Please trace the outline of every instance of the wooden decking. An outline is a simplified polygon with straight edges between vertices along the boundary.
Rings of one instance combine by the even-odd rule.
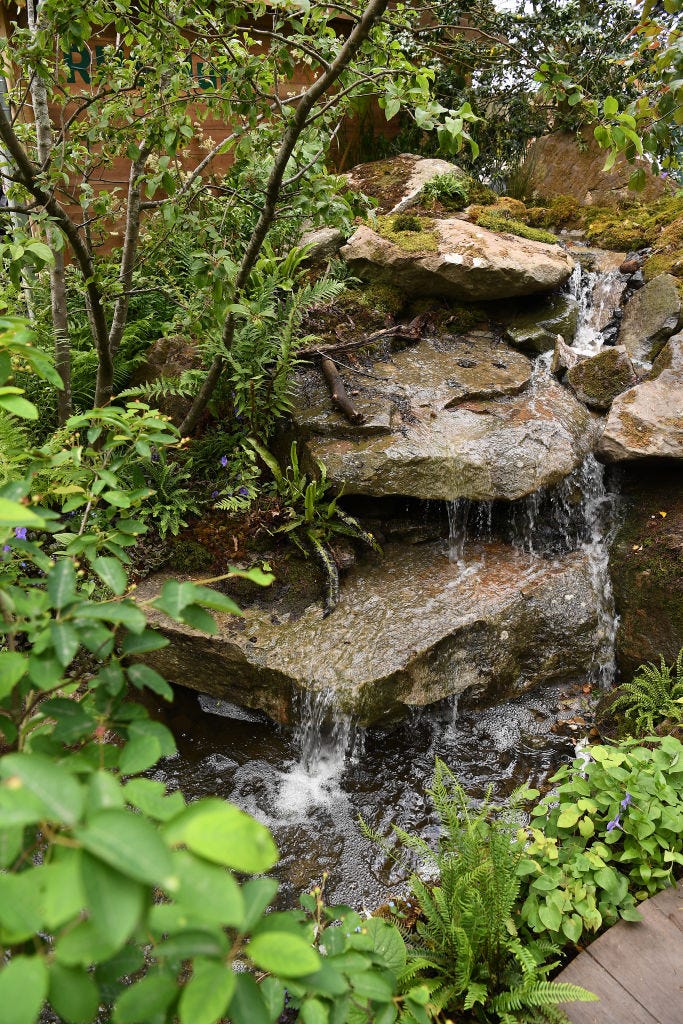
[[[620,922],[595,941],[555,979],[581,985],[600,996],[600,1003],[568,1003],[562,1006],[572,1024],[683,1024],[683,885],[663,891],[640,905],[643,921],[639,923]]]

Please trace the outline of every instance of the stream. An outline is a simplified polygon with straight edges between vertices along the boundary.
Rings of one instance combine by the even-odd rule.
[[[281,854],[278,869],[281,905],[292,905],[299,894],[327,874],[326,899],[371,909],[399,890],[402,880],[384,854],[360,833],[359,816],[374,830],[388,837],[393,823],[427,837],[437,829],[425,790],[432,776],[436,755],[448,763],[468,793],[478,799],[491,785],[495,798],[503,799],[522,783],[541,787],[553,771],[575,753],[572,740],[550,730],[558,718],[569,717],[588,704],[581,687],[587,682],[606,687],[613,681],[616,625],[608,567],[608,551],[615,524],[615,497],[606,487],[603,467],[591,456],[561,485],[512,503],[478,503],[462,500],[447,503],[449,535],[444,541],[450,559],[474,582],[485,544],[497,538],[517,547],[533,565],[581,547],[588,556],[599,639],[589,679],[576,680],[576,686],[550,684],[493,707],[469,706],[466,693],[412,713],[388,727],[361,729],[337,709],[330,690],[308,691],[295,709],[296,729],[280,728],[263,714],[177,687],[173,708],[159,712],[177,737],[178,754],[165,761],[155,776],[172,788],[181,788],[188,799],[214,794],[231,800],[272,828]],[[576,272],[569,285],[581,308],[574,347],[587,355],[596,353],[615,304],[618,283],[613,273]],[[538,358],[534,374],[537,380],[550,373],[548,353]]]

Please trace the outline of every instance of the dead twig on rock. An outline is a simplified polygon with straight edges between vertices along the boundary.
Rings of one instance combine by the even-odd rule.
[[[364,422],[365,417],[354,407],[347,394],[344,383],[334,362],[329,356],[323,355],[321,362],[321,370],[329,388],[333,404],[342,412],[353,425],[358,425]]]

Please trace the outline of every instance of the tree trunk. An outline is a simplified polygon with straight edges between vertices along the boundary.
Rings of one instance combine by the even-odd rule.
[[[241,262],[233,289],[233,303],[238,302],[260,253],[266,237],[275,219],[277,207],[288,162],[301,135],[307,125],[309,115],[319,99],[325,96],[349,65],[374,26],[382,18],[389,0],[370,0],[334,61],[313,83],[303,95],[286,130],[274,160],[265,190],[265,201],[258,221]],[[220,352],[215,356],[203,385],[180,427],[182,436],[190,435],[195,428],[207,405],[220,378],[224,364],[224,355]],[[234,315],[230,311],[224,323],[222,338],[223,351],[229,351],[233,344],[235,329]]]
[[[63,249],[52,246],[50,236],[52,229],[48,227],[47,240],[53,253],[53,264],[50,269],[51,314],[55,349],[55,365],[63,384],[63,388],[58,397],[58,422],[61,427],[72,413],[71,382],[71,364],[67,314],[65,264]],[[34,73],[30,86],[36,132],[37,152],[40,163],[45,166],[51,157],[53,148],[52,126],[50,121],[46,88],[42,79]],[[28,0],[27,8],[30,31],[34,34],[38,32],[37,0]]]

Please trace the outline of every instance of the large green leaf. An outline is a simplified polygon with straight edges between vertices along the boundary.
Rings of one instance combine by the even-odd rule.
[[[126,573],[118,559],[111,557],[101,556],[93,559],[92,563],[92,567],[102,581],[112,592],[118,596],[122,595],[126,589],[128,581]]]
[[[157,780],[142,778],[130,780],[124,788],[125,800],[140,810],[146,815],[160,821],[167,821],[174,817],[184,809],[185,801],[181,792],[177,790],[171,793],[167,793],[164,783]]]
[[[128,877],[150,885],[162,887],[175,884],[172,880],[172,865],[170,853],[154,826],[139,815],[121,809],[109,809],[98,812],[90,818],[86,825],[76,830],[76,836],[86,850]]]
[[[252,977],[246,973],[236,976],[234,992],[229,1005],[229,1018],[232,1024],[271,1024],[271,1018],[258,986]]]
[[[250,941],[246,947],[246,953],[257,966],[268,972],[283,977],[295,978],[314,973],[320,965],[320,956],[304,938],[292,934],[288,931],[273,931],[259,934]]]
[[[126,989],[116,1002],[113,1015],[113,1024],[146,1024],[165,1012],[173,1001],[178,990],[175,977],[168,972],[152,972]]]
[[[43,924],[43,917],[40,905],[40,894],[34,876],[38,872],[34,869],[17,875],[0,873],[0,920],[1,932],[7,944],[22,942],[30,938],[39,931]]]
[[[173,690],[165,679],[158,672],[146,665],[137,663],[132,665],[128,666],[127,670],[128,679],[136,688],[140,689],[147,688],[169,701],[173,701]]]
[[[0,527],[15,527],[19,526],[34,527],[40,527],[44,525],[44,521],[42,517],[22,504],[0,496]]]
[[[89,918],[95,930],[103,937],[108,937],[114,945],[116,950],[122,947],[137,925],[141,917],[145,904],[146,891],[140,883],[125,876],[97,858],[84,851],[81,862],[82,876],[89,914]]]
[[[244,918],[244,904],[240,888],[230,873],[223,867],[208,863],[184,851],[179,851],[173,855],[174,871],[179,880],[179,886],[174,895],[176,902],[201,919],[241,929]]]
[[[47,590],[55,610],[60,611],[68,604],[74,600],[76,595],[75,591],[76,581],[75,570],[72,562],[67,558],[59,559],[48,575]]]
[[[42,958],[19,955],[14,957],[0,969],[0,1009],[2,1024],[34,1024],[48,992],[48,975],[47,968]]]
[[[235,988],[235,976],[229,966],[224,963],[211,960],[198,959],[194,961],[192,977],[183,989],[179,1004],[179,1015],[181,1024],[216,1024],[224,1015]]]
[[[276,863],[278,856],[277,848],[268,829],[232,804],[216,800],[205,800],[196,805],[187,816],[185,827],[180,826],[181,840],[189,849],[209,860],[246,873],[257,873],[266,871]]]
[[[28,667],[28,663],[26,658],[23,654],[13,651],[5,650],[0,652],[0,700],[4,699],[12,690],[26,672]]]
[[[53,931],[78,917],[85,906],[85,894],[82,883],[81,864],[82,851],[71,848],[62,848],[57,851],[57,857],[52,863],[42,866],[38,871],[44,919],[46,926]]]
[[[53,961],[50,968],[49,1000],[54,1010],[65,1024],[90,1024],[96,1017],[100,1003],[99,991],[92,975],[82,968],[71,968]]]
[[[5,779],[13,778],[16,789],[21,786],[40,799],[44,806],[46,818],[72,825],[78,821],[82,813],[84,801],[84,793],[83,788],[76,778],[63,766],[57,763],[51,758],[38,754],[22,754],[10,754],[0,761],[0,775]]]

